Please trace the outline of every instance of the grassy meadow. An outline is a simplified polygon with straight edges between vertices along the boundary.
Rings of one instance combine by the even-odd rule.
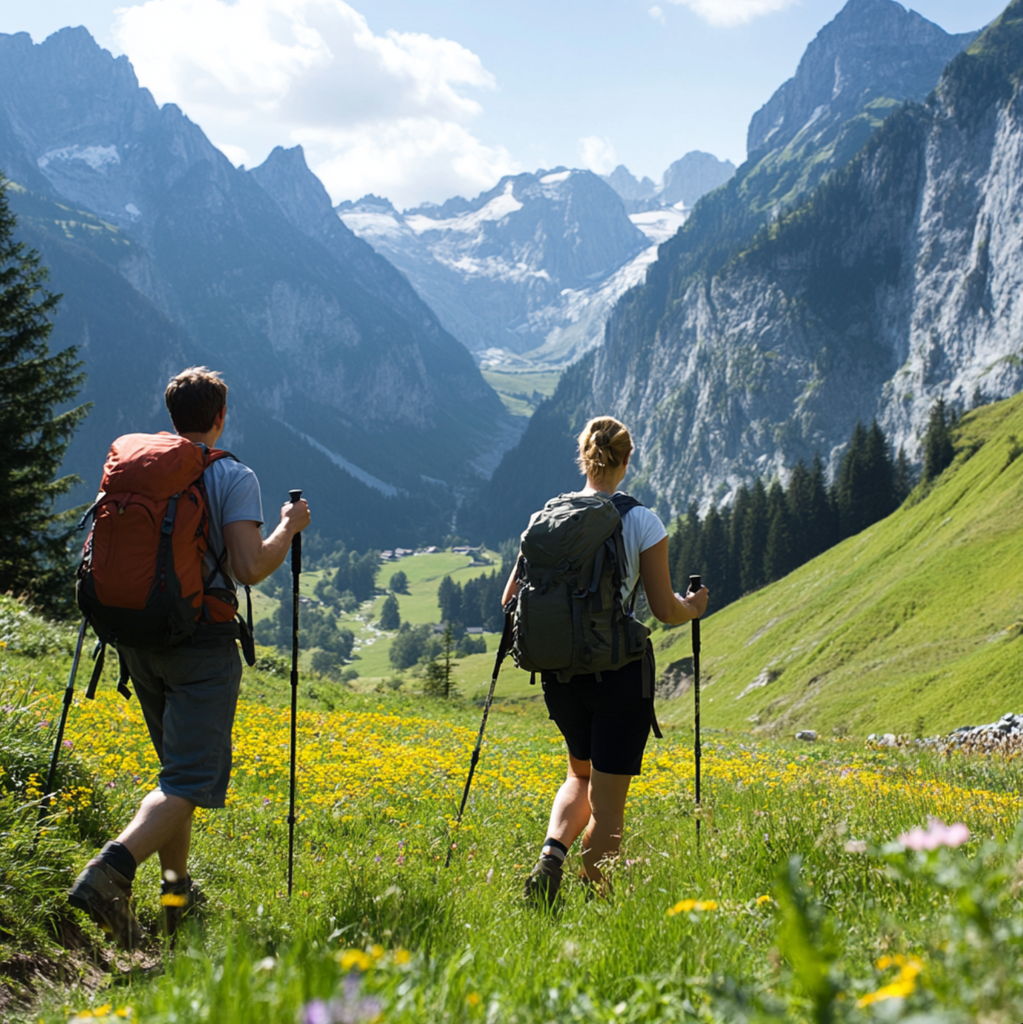
[[[554,370],[530,372],[526,371],[519,372],[492,368],[482,368],[481,373],[485,380],[497,393],[505,407],[514,415],[527,417],[532,415],[541,400],[553,394],[561,375],[561,371]]]
[[[158,771],[135,701],[118,698],[109,669],[96,702],[85,701],[86,664],[69,715],[52,814],[40,828],[38,809],[74,640],[73,629],[42,623],[10,598],[0,598],[0,1016],[13,1024],[83,1024],[96,1021],[323,1024],[378,1021],[533,1022],[1017,1022],[1023,1018],[1023,852],[1021,768],[1018,760],[865,748],[868,731],[940,731],[1021,709],[1018,529],[1023,400],[973,412],[961,426],[960,456],[939,481],[892,516],[781,581],[709,617],[703,625],[703,804],[696,810],[688,627],[656,631],[660,665],[678,696],[658,703],[666,739],[652,741],[630,796],[623,847],[609,898],[588,899],[573,850],[561,896],[551,913],[525,904],[520,889],[544,836],[549,804],[565,770],[562,743],[525,675],[505,665],[464,820],[454,825],[494,654],[460,659],[460,698],[424,699],[411,673],[396,690],[368,671],[386,639],[360,646],[359,677],[350,687],[303,670],[299,690],[295,887],[287,895],[289,712],[288,665],[270,650],[245,675],[235,734],[235,770],[227,809],[197,814],[191,869],[210,898],[204,918],[168,950],[156,936],[131,956],[116,952],[92,925],[67,907],[64,892],[85,860],[128,819]],[[444,573],[481,573],[448,554],[403,559],[411,594],[400,598],[402,617],[436,618],[435,589]],[[155,936],[159,913],[157,867],[142,866],[135,885],[140,921]],[[817,728],[817,743],[792,741],[795,728]]]
[[[702,686],[707,689],[702,711],[709,726],[754,728],[775,733],[811,729],[831,735],[894,731],[911,734],[932,734],[995,720],[1006,711],[1023,711],[1023,535],[1020,525],[1023,484],[1023,395],[970,412],[958,426],[957,458],[929,491],[921,487],[895,514],[843,542],[783,579],[712,615],[703,625]],[[675,664],[682,677],[690,667],[688,635],[668,630],[656,634],[660,667]]]

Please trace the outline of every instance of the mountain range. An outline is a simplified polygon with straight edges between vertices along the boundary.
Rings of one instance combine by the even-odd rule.
[[[647,268],[656,257],[656,246],[684,223],[685,211],[667,208],[629,215],[616,191],[591,171],[561,168],[505,177],[493,188],[471,200],[456,197],[444,203],[399,212],[386,200],[371,195],[336,207],[343,222],[401,270],[443,323],[485,365],[532,369],[568,365],[602,342],[605,319],[621,293],[643,280]]]
[[[259,471],[269,514],[288,488],[316,480],[319,529],[353,543],[389,546],[435,536],[449,521],[460,494],[487,473],[518,431],[464,347],[449,334],[399,271],[351,233],[333,212],[327,194],[297,152],[274,151],[262,167],[249,172],[234,167],[175,105],[157,106],[124,57],[115,59],[82,29],[63,29],[36,46],[26,33],[0,36],[0,167],[13,183],[9,193],[24,238],[40,251],[62,299],[51,344],[78,346],[89,378],[81,397],[95,407],[76,436],[64,466],[87,481],[74,497],[83,501],[94,487],[107,445],[116,433],[168,426],[161,399],[165,381],[180,366],[200,362],[223,370],[231,388],[226,444]]]
[[[315,480],[317,528],[351,545],[410,546],[451,531],[498,542],[518,532],[535,506],[576,481],[573,435],[590,415],[610,411],[632,425],[637,443],[631,487],[663,515],[728,499],[755,476],[780,477],[816,452],[834,466],[856,421],[877,418],[892,442],[914,459],[931,405],[938,397],[962,408],[1015,392],[1023,369],[1019,341],[1021,126],[1017,83],[1023,64],[1021,0],[982,33],[951,35],[892,0],[850,0],[809,46],[797,70],[751,120],[747,162],[688,208],[702,172],[724,176],[730,169],[706,154],[686,154],[653,190],[620,167],[607,177],[563,167],[507,177],[482,195],[400,212],[374,195],[336,208],[298,149],[278,148],[255,170],[236,169],[175,105],[157,106],[123,57],[114,59],[82,29],[65,29],[36,46],[26,34],[0,37],[0,160],[22,237],[40,251],[62,299],[52,345],[77,345],[90,377],[82,397],[95,407],[72,444],[65,467],[86,479],[76,498],[87,499],[112,436],[167,426],[160,395],[168,375],[189,362],[221,367],[232,387],[226,444],[261,474],[268,511],[286,489]],[[523,434],[482,378],[477,365],[566,367],[553,398],[541,404]]]
[[[516,531],[543,498],[575,480],[572,436],[589,416],[610,411],[632,426],[638,444],[631,487],[667,516],[689,506],[729,500],[740,482],[785,475],[801,459],[836,464],[857,420],[878,419],[893,446],[915,460],[932,403],[939,397],[961,408],[1014,393],[1020,386],[1022,361],[1017,328],[1022,169],[1016,155],[1023,147],[1016,80],[1023,64],[1019,0],[982,34],[952,36],[891,0],[851,0],[810,45],[794,77],[752,118],[749,158],[729,182],[699,202],[681,231],[662,246],[642,285],[625,294],[609,316],[605,343],[565,373],[553,398],[539,407],[518,447],[510,452],[468,517],[483,532],[503,537]]]

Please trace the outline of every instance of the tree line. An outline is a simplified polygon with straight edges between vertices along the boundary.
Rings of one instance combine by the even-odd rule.
[[[828,484],[823,464],[818,454],[809,467],[801,459],[793,469],[786,488],[776,479],[767,486],[761,477],[751,486],[740,485],[731,506],[712,506],[702,519],[695,504],[678,520],[669,540],[669,562],[674,580],[678,583],[697,573],[713,588],[715,609],[788,574],[849,536],[855,535],[899,508],[917,482],[902,448],[893,459],[885,434],[874,420],[869,429],[858,421],[832,483]],[[932,408],[924,441],[923,482],[933,480],[952,462],[955,452],[951,434],[958,417],[941,399]]]

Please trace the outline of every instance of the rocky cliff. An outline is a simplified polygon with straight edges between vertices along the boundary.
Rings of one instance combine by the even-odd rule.
[[[222,368],[233,388],[228,443],[259,470],[272,496],[294,485],[297,466],[332,496],[320,509],[320,528],[359,543],[397,543],[382,531],[400,501],[409,502],[409,519],[444,522],[462,489],[488,468],[515,435],[502,408],[462,345],[449,335],[399,272],[345,228],[299,154],[278,152],[254,173],[237,170],[175,106],[158,107],[123,57],[115,60],[82,29],[64,29],[37,46],[26,34],[0,37],[0,169],[28,190],[18,200],[34,242],[54,268],[54,288],[65,291],[55,342],[80,344],[90,377],[83,397],[96,402],[95,424],[109,421],[105,409],[126,406],[123,375],[100,370],[109,351],[133,345],[131,389],[144,392],[152,412],[143,426],[164,425],[158,402],[168,371],[184,357]],[[72,450],[69,467],[92,479],[107,443],[88,423]],[[87,268],[104,279],[105,294],[131,298],[101,323],[88,308]]]
[[[811,190],[811,177],[795,158],[771,186],[789,197],[790,211],[771,218],[764,162],[792,148],[758,150],[730,183],[700,203],[681,233],[664,245],[643,286],[623,296],[609,319],[605,344],[566,375],[548,408],[541,407],[516,451],[509,453],[478,513],[496,535],[513,533],[543,492],[563,488],[573,480],[571,435],[587,417],[607,410],[632,425],[638,441],[632,487],[667,515],[695,501],[727,501],[736,486],[759,475],[783,475],[799,458],[836,458],[856,421],[877,417],[893,444],[914,458],[930,406],[940,396],[961,406],[1013,393],[1021,384],[1019,278],[1023,273],[1019,222],[1023,209],[1023,109],[1016,83],[1023,66],[1019,0],[981,38],[952,61],[927,102],[895,107],[856,156]],[[881,14],[952,50],[963,42],[936,35],[891,0],[854,0],[820,36],[853,83],[852,56],[870,57],[859,30],[852,32],[848,62],[841,34],[873,18],[883,38],[894,30]],[[830,161],[839,158],[833,143],[851,123],[848,119],[815,144],[803,124],[792,134]],[[815,97],[806,81],[784,87],[790,99],[806,89],[816,111],[835,87],[824,77]],[[516,479],[528,465],[531,492],[520,500],[500,491],[502,478]],[[900,78],[868,92],[868,104],[899,87]],[[797,104],[772,100],[764,110],[797,111]],[[499,520],[484,510],[503,506],[516,509]],[[761,115],[753,139],[767,139]]]

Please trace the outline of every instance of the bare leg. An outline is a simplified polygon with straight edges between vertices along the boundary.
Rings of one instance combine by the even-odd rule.
[[[632,776],[604,773],[591,768],[588,798],[591,813],[583,838],[583,863],[588,878],[595,882],[602,881],[602,874],[598,866],[605,857],[612,856],[619,851],[623,832],[625,804]]]
[[[132,821],[117,838],[131,853],[138,865],[154,853],[159,852],[162,872],[172,871],[177,878],[183,878],[188,874],[187,864],[190,842],[193,813],[196,805],[189,800],[154,790],[145,797]]]
[[[568,849],[582,832],[590,819],[591,811],[589,794],[591,765],[589,761],[581,761],[568,754],[568,770],[566,779],[559,789],[552,806],[547,836],[558,840]]]

